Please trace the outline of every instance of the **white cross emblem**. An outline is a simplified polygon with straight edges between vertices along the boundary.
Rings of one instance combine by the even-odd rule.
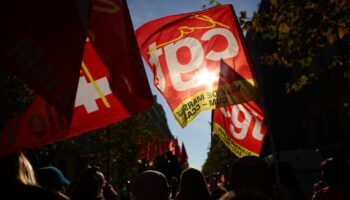
[[[92,83],[87,82],[85,77],[81,76],[79,80],[79,81],[76,98],[75,103],[75,107],[77,107],[83,105],[88,113],[90,113],[99,110],[98,106],[96,102],[97,99],[101,98],[98,93],[94,87]],[[109,83],[106,77],[104,77],[94,81],[97,84],[104,96],[108,95],[112,93],[110,88]]]

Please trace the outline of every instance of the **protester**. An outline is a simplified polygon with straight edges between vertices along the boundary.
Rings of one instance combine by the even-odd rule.
[[[205,179],[203,175],[199,170],[192,168],[188,168],[181,173],[179,187],[179,191],[177,195],[176,200],[192,200],[196,199],[205,200],[210,200],[211,198],[209,190]]]
[[[172,177],[171,180],[170,184],[171,190],[171,200],[173,200],[177,197],[176,196],[178,189],[178,179],[176,177]]]
[[[292,200],[304,200],[308,199],[301,189],[300,189],[295,171],[291,163],[287,161],[279,161],[276,166],[276,163],[271,163],[270,167],[271,169],[271,175],[273,176],[275,185],[274,186],[274,196],[279,199]],[[279,167],[278,168],[278,174],[276,173],[276,167]],[[279,180],[277,184],[277,179],[276,175],[278,175]]]
[[[17,152],[10,155],[4,157],[0,157],[0,178],[1,176],[0,190],[1,196],[10,199],[24,199],[47,200],[65,200],[66,198],[56,193],[41,187],[37,184],[35,174],[31,164],[22,152]]]
[[[349,192],[349,188],[347,180],[348,176],[347,165],[345,160],[331,157],[325,160],[321,163],[321,181],[315,184],[315,191],[312,199],[319,200],[346,200],[350,199]]]
[[[152,170],[147,170],[137,175],[134,179],[131,184],[131,199],[134,200],[169,200],[170,196],[170,190],[167,179],[164,174],[160,172]]]
[[[88,167],[83,173],[82,175],[74,187],[72,192],[71,199],[74,200],[105,200],[104,193],[105,179],[103,174],[98,167]]]
[[[116,200],[119,196],[119,195],[112,185],[110,183],[106,182],[105,181],[105,186],[103,188],[103,194],[106,200]]]
[[[57,167],[49,166],[48,167],[44,167],[37,170],[36,173],[39,185],[50,190],[55,192],[64,197],[68,198],[66,194],[66,189],[70,184],[70,182]]]
[[[216,177],[216,175],[215,177],[214,175],[210,177],[209,182],[209,190],[211,195],[211,199],[213,200],[217,200],[218,199],[224,194],[227,192],[225,188],[221,185],[219,185],[218,181]]]
[[[268,197],[273,198],[273,187],[272,178],[269,172],[269,168],[266,162],[262,158],[254,156],[247,156],[238,159],[234,162],[231,168],[230,175],[230,185],[231,189],[237,194],[244,193],[248,191],[252,191],[260,193]]]

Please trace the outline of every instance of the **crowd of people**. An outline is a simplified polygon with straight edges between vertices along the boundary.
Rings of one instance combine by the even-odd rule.
[[[350,199],[349,175],[349,164],[345,159],[333,158],[328,158],[321,163],[321,172],[320,179],[314,186],[314,193],[312,197],[306,197],[297,186],[295,179],[285,178],[292,174],[288,170],[284,178],[282,171],[288,168],[280,166],[280,181],[277,185],[273,180],[270,166],[261,158],[253,156],[246,156],[235,161],[231,166],[230,177],[228,183],[223,183],[215,177],[206,178],[199,170],[192,168],[188,168],[182,171],[179,179],[173,176],[170,180],[162,173],[155,170],[146,170],[139,173],[135,176],[131,182],[129,199],[134,200],[302,200],[306,199],[319,200],[346,200]],[[103,172],[97,167],[87,167],[78,180],[73,182],[69,181],[57,167],[50,166],[34,169],[29,161],[23,153],[18,152],[14,154],[0,158],[0,173],[1,181],[0,188],[2,196],[6,199],[21,199],[25,198],[29,199],[62,200],[117,200],[121,199],[113,186],[106,181]]]

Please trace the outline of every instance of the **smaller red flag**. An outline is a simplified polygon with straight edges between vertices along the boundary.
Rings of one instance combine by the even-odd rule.
[[[175,145],[175,155],[177,158],[180,163],[181,157],[181,151],[180,147],[178,143],[178,139],[176,137],[175,142],[176,142]]]
[[[146,158],[146,151],[145,150],[143,138],[142,137],[139,143],[139,157],[142,161],[142,159]]]
[[[251,155],[259,156],[260,152],[267,130],[266,126],[263,121],[264,118],[263,111],[253,100],[247,103],[230,106],[223,107],[219,109],[214,110],[213,124],[214,132],[224,143],[236,156],[241,157]]]
[[[181,154],[181,158],[180,163],[183,164],[187,162],[188,160],[187,152],[185,146],[183,142],[182,141]]]
[[[151,139],[148,143],[147,150],[147,160],[149,161],[153,161],[154,160],[153,147]]]
[[[173,155],[177,154],[176,153],[176,144],[174,139],[172,138],[170,138],[168,145],[168,149],[172,154]]]

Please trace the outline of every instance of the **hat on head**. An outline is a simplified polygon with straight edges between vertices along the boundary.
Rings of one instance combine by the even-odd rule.
[[[63,174],[58,168],[51,166],[47,166],[49,167],[44,167],[37,170],[37,175],[38,183],[42,186],[50,189],[54,189],[55,190],[60,188],[63,186],[67,186],[71,183],[70,182]]]

